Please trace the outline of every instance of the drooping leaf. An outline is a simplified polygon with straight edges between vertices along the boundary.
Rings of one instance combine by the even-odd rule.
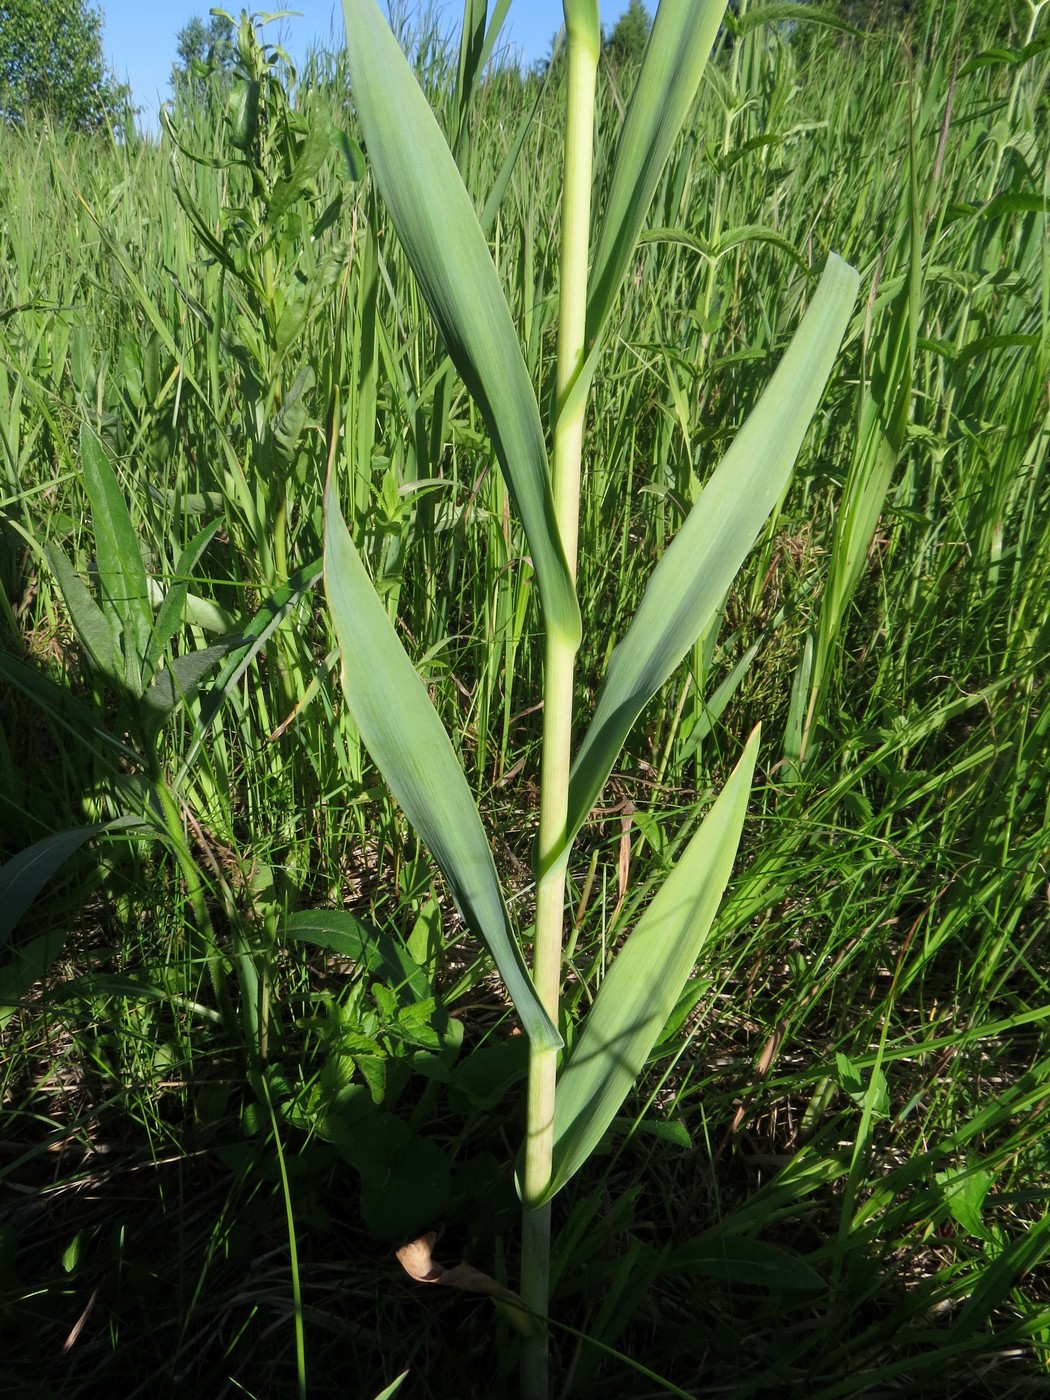
[[[570,841],[587,817],[608,777],[630,728],[651,696],[667,680],[698,637],[705,632],[764,523],[788,483],[799,447],[822,395],[854,303],[858,281],[856,271],[832,254],[811,304],[765,391],[706,485],[678,534],[653,572],[635,616],[610,661],[593,718],[573,764],[570,782],[568,837]]]
[[[376,183],[405,254],[456,367],[484,415],[498,459],[522,519],[549,629],[576,642],[580,634],[579,611],[556,520],[542,424],[509,309],[472,203],[443,136],[403,53],[373,0],[344,0],[348,55],[354,99]]]
[[[234,638],[224,643],[219,643],[187,653],[172,660],[166,668],[159,673],[143,697],[143,714],[147,730],[155,735],[179,705],[196,694],[204,677],[232,650],[244,645],[240,638]]]
[[[543,1199],[554,1196],[589,1157],[620,1108],[673,1009],[709,933],[734,862],[748,802],[759,743],[759,729],[755,730],[729,780],[675,867],[608,968],[594,1002],[571,1049],[558,1082],[555,1101],[552,1179]]]
[[[442,871],[463,919],[490,951],[531,1040],[549,1048],[561,1045],[560,1037],[541,1006],[509,922],[492,856],[474,801],[447,734],[378,597],[344,523],[331,483],[327,492],[325,538],[325,587],[342,658],[342,687],[362,739],[406,815]]]

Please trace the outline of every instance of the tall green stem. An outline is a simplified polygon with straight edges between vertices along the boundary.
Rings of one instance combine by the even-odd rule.
[[[559,531],[571,574],[575,579],[585,403],[583,399],[567,413],[564,406],[584,364],[595,90],[601,39],[596,0],[565,0],[567,47],[567,115],[559,277],[559,322],[555,414],[552,450],[553,492]],[[544,731],[541,770],[541,798],[537,856],[537,900],[533,975],[539,997],[555,1025],[558,1018],[564,925],[568,788],[571,748],[575,647],[548,630],[544,676]],[[524,1181],[522,1296],[529,1309],[543,1317],[548,1311],[550,1249],[550,1204],[534,1207],[551,1178],[557,1052],[532,1047],[530,1063]],[[547,1334],[539,1329],[526,1345],[521,1388],[526,1400],[548,1400]]]

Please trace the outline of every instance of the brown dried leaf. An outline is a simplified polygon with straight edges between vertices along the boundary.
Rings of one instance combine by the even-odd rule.
[[[506,1315],[516,1327],[526,1335],[530,1334],[534,1326],[533,1320],[525,1310],[525,1306],[520,1296],[473,1266],[461,1263],[448,1268],[433,1259],[432,1249],[437,1239],[437,1232],[428,1232],[398,1249],[395,1254],[404,1269],[416,1282],[446,1285],[464,1291],[485,1294],[492,1297],[498,1304],[511,1305]]]

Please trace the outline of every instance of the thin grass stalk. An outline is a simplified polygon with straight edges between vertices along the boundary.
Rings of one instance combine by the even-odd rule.
[[[573,583],[576,573],[585,396],[565,407],[585,361],[588,263],[595,89],[600,43],[596,5],[566,0],[567,123],[560,256],[559,318],[555,416],[552,449],[552,482],[557,523]],[[541,799],[537,853],[537,901],[533,977],[538,995],[553,1024],[557,1026],[563,947],[574,670],[577,647],[574,640],[548,628],[544,677],[544,727],[541,769]],[[550,1242],[550,1202],[536,1206],[551,1179],[557,1052],[534,1044],[531,1048],[523,1188],[522,1296],[528,1307],[542,1317],[548,1308]],[[528,1400],[540,1400],[548,1394],[546,1333],[539,1329],[526,1345],[521,1386]]]

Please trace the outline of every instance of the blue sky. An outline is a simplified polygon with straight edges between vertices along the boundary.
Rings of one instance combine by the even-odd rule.
[[[176,35],[195,14],[207,19],[213,0],[171,0],[161,6],[146,0],[96,0],[104,16],[103,41],[107,60],[120,79],[130,83],[135,104],[142,109],[139,121],[149,129],[156,129],[158,104],[170,97],[170,69],[176,53]],[[283,8],[299,12],[298,16],[281,21],[281,37],[294,61],[314,45],[339,44],[344,30],[340,0],[291,0],[287,2],[255,0],[261,10],[273,12]],[[563,18],[561,0],[513,0],[503,35],[527,63],[544,56]],[[628,0],[599,0],[602,23],[610,26],[627,7]],[[463,6],[454,0],[438,6],[451,31],[457,29]],[[222,7],[237,16],[246,1],[227,2]]]

